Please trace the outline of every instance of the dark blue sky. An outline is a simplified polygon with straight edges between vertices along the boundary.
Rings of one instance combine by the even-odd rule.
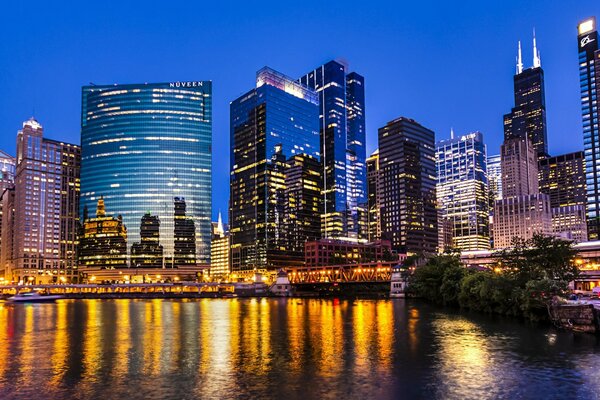
[[[327,1],[169,1],[77,2],[70,6],[30,0],[2,5],[0,12],[0,133],[0,148],[14,155],[16,133],[22,122],[34,113],[49,137],[79,144],[81,86],[93,82],[99,84],[202,80],[212,80],[214,93],[213,135],[214,171],[213,217],[221,209],[226,220],[229,171],[229,102],[254,86],[255,72],[265,64],[296,78],[332,58],[346,59],[352,69],[366,76],[367,149],[370,153],[377,145],[377,129],[398,116],[408,116],[434,130],[438,139],[449,137],[450,126],[459,134],[475,130],[483,131],[489,154],[498,153],[502,135],[502,117],[513,105],[512,88],[517,40],[523,40],[525,66],[532,64],[531,38],[535,26],[546,82],[549,147],[552,154],[582,149],[576,38],[576,23],[590,15],[600,16],[600,2],[593,0],[582,1],[548,0],[461,1],[394,1],[388,2],[366,1],[331,2]]]

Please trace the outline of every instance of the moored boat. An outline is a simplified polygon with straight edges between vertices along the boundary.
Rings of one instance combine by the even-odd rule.
[[[34,303],[53,302],[59,299],[63,299],[63,296],[57,295],[46,294],[42,294],[36,291],[31,292],[19,293],[14,296],[8,298],[7,301],[15,303]]]

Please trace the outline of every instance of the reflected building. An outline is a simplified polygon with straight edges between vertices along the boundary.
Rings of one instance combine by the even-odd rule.
[[[442,236],[450,234],[452,247],[463,251],[472,250],[484,250],[490,248],[489,229],[489,213],[488,184],[486,166],[487,156],[483,136],[479,131],[462,136],[437,142],[437,173],[438,181],[436,189],[438,202],[440,207],[441,229]],[[445,232],[446,223],[452,232]],[[442,244],[447,245],[447,240],[443,239]]]
[[[320,161],[319,144],[319,99],[315,91],[276,71],[266,67],[257,72],[256,87],[233,101],[230,106],[230,128],[231,140],[230,213],[229,218],[231,241],[231,267],[233,272],[266,268],[276,269],[304,262],[289,253],[287,233],[285,227],[285,190],[287,162],[292,157],[303,154]]]
[[[22,124],[24,126],[17,134],[17,149],[14,202],[14,223],[12,233],[12,255],[7,254],[8,264],[7,279],[17,282],[38,283],[77,282],[78,277],[76,251],[79,219],[80,146],[49,139],[43,137],[43,128],[33,117]],[[7,229],[5,233],[10,234]]]
[[[364,78],[355,72],[348,73],[345,65],[337,61],[330,61],[303,76],[298,81],[318,92],[320,107],[320,148],[323,173],[323,199],[322,236],[326,238],[333,237],[366,237],[365,214],[366,200],[366,143]]]
[[[219,211],[217,224],[213,222],[213,235],[211,243],[211,259],[210,274],[214,277],[223,277],[228,275],[230,271],[230,240],[229,229],[225,227],[222,221],[221,213]]]
[[[140,231],[130,228],[139,225],[140,219],[148,210],[160,220],[160,237],[165,259],[167,263],[208,264],[210,256],[211,220],[212,85],[210,81],[85,86],[82,90],[81,140],[82,146],[82,211],[85,206],[91,209],[102,195],[114,215],[122,215],[124,225],[128,227],[128,247],[141,242]],[[176,213],[184,204],[173,198],[185,199],[185,219]],[[191,226],[195,231],[193,236],[189,230]]]
[[[163,247],[160,243],[160,222],[159,217],[148,212],[141,218],[140,231],[140,241],[133,244],[131,248],[131,267],[140,268],[163,268]]]
[[[380,193],[379,160],[379,151],[377,148],[366,161],[367,167],[367,214],[368,240],[371,242],[376,241],[381,239]]]
[[[402,253],[435,252],[438,245],[438,215],[436,201],[436,169],[434,132],[409,118],[401,117],[387,123],[378,131],[379,153],[379,174],[381,194],[381,223],[382,239],[390,241],[393,250]]]
[[[84,268],[98,268],[102,269],[123,268],[127,267],[127,230],[123,223],[122,216],[115,217],[106,214],[104,199],[102,197],[98,199],[95,217],[88,218],[88,211],[85,207],[83,218],[84,218],[82,232],[80,236],[78,254],[79,266]],[[81,271],[85,273],[85,269]]]
[[[600,88],[600,47],[598,43],[600,39],[598,35],[595,16],[578,23],[578,56],[582,114],[585,162],[586,178],[587,218],[589,240],[600,240],[600,114],[599,110]]]

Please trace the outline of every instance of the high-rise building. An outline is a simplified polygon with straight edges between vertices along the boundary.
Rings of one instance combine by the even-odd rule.
[[[187,215],[187,206],[185,198],[181,197],[174,197],[174,230],[173,234],[174,242],[174,254],[172,266],[177,267],[196,265],[196,259],[197,255],[196,246],[196,231],[194,218]]]
[[[380,185],[379,162],[379,151],[377,148],[366,161],[367,167],[367,183],[368,202],[367,206],[368,230],[368,241],[373,242],[381,239],[380,194],[381,194]]]
[[[587,215],[588,235],[590,240],[600,240],[600,113],[599,109],[600,91],[600,48],[598,42],[599,38],[596,25],[596,18],[592,17],[579,23],[578,31],[579,77],[580,82],[583,128],[586,178]]]
[[[11,187],[7,187],[0,196],[0,204],[2,204],[2,223],[0,229],[0,278],[5,279],[5,281],[11,282],[12,278],[10,274],[14,253],[14,224],[15,206],[14,202],[15,196],[15,190],[14,185]]]
[[[483,136],[479,131],[462,136],[437,142],[437,175],[438,179],[436,191],[442,219],[449,221],[453,247],[464,251],[489,249],[490,245],[489,230],[489,200],[488,183],[486,171],[486,147],[483,141]]]
[[[229,218],[231,241],[231,267],[233,272],[267,268],[275,269],[303,262],[290,255],[287,248],[288,240],[285,224],[285,179],[288,159],[296,155],[304,154],[320,161],[319,126],[319,98],[316,92],[304,85],[272,69],[265,67],[257,72],[257,86],[232,102],[230,106],[230,126],[231,142],[230,213]]]
[[[331,61],[300,77],[300,82],[316,91],[319,97],[320,131],[320,149],[323,172],[323,199],[322,236],[327,238],[332,237],[353,237],[364,236],[361,215],[366,205],[366,143],[364,78],[355,72],[347,73],[345,65],[337,61]]]
[[[230,238],[229,231],[222,222],[221,214],[219,211],[217,224],[213,223],[213,235],[211,243],[211,260],[210,273],[212,277],[219,278],[226,277],[230,271]]]
[[[487,161],[487,171],[489,194],[490,203],[490,207],[493,208],[494,201],[502,199],[502,177],[501,162],[501,158],[500,154],[496,155],[488,156]]]
[[[104,199],[102,197],[98,199],[95,217],[88,218],[88,209],[86,208],[83,215],[83,226],[78,249],[79,266],[85,268],[99,268],[103,269],[122,268],[127,267],[127,231],[123,224],[121,216],[115,217],[106,214]]]
[[[378,131],[379,155],[379,172],[382,239],[390,241],[394,250],[402,253],[435,252],[438,244],[436,194],[436,172],[434,132],[411,119],[400,117],[388,123]]]
[[[537,233],[552,235],[552,213],[549,196],[539,192],[538,177],[538,166],[536,151],[529,138],[525,137],[510,137],[505,139],[501,147],[502,169],[502,186],[503,194],[502,199],[496,201],[494,212],[493,231],[494,248],[506,248],[511,246],[514,238],[518,237],[527,240]]]
[[[76,282],[78,278],[76,252],[79,221],[80,147],[75,145],[48,139],[43,137],[43,128],[35,119],[31,118],[23,123],[23,129],[17,134],[17,149],[14,208],[13,251],[9,264],[8,279],[16,282],[31,283]]]
[[[148,212],[141,218],[140,229],[140,241],[133,244],[131,248],[131,267],[140,268],[163,268],[163,247],[160,243],[160,221],[158,217]]]
[[[3,211],[3,204],[1,200],[2,193],[6,190],[14,187],[14,180],[16,167],[15,162],[15,158],[0,150],[0,233],[2,229]],[[3,278],[3,272],[4,268],[0,263],[0,278]],[[0,259],[2,258],[1,255],[2,250],[1,239],[1,233],[0,236]],[[10,207],[9,210],[10,213]]]
[[[513,137],[526,137],[530,139],[536,151],[536,157],[541,158],[548,156],[545,97],[544,82],[544,72],[541,66],[541,58],[536,43],[535,33],[534,31],[533,44],[533,67],[524,70],[523,67],[520,41],[518,48],[517,69],[514,78],[514,100],[515,104],[510,113],[504,116],[504,135],[505,139]]]
[[[305,242],[319,239],[321,235],[320,215],[322,211],[321,188],[322,184],[320,162],[312,156],[301,154],[288,158],[285,173],[285,203],[284,207],[285,231],[288,238],[288,251],[300,259],[304,258]]]
[[[140,242],[139,219],[148,211],[160,219],[160,235],[166,267],[179,263],[176,233],[178,198],[185,198],[187,219],[192,219],[195,231],[195,244],[185,243],[186,263],[208,264],[210,256],[211,221],[212,85],[209,81],[91,86],[82,87],[81,141],[82,145],[82,209],[86,206],[91,209],[102,195],[114,215],[122,215],[123,223],[128,229],[128,247]],[[196,253],[192,256],[187,253],[192,246]],[[186,240],[192,237],[187,233]]]

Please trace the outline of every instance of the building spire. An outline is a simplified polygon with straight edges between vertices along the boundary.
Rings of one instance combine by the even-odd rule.
[[[517,74],[518,74],[522,73],[523,69],[522,54],[521,43],[519,39],[518,43],[518,47],[517,66]]]
[[[454,139],[454,131],[452,126],[450,130],[451,139]]]
[[[221,212],[219,209],[218,218],[217,229],[216,234],[220,235],[221,237],[224,233],[224,230],[222,220]]]
[[[540,54],[538,50],[537,49],[536,39],[535,32],[535,27],[533,30],[533,66],[534,68],[541,67],[541,63]]]

